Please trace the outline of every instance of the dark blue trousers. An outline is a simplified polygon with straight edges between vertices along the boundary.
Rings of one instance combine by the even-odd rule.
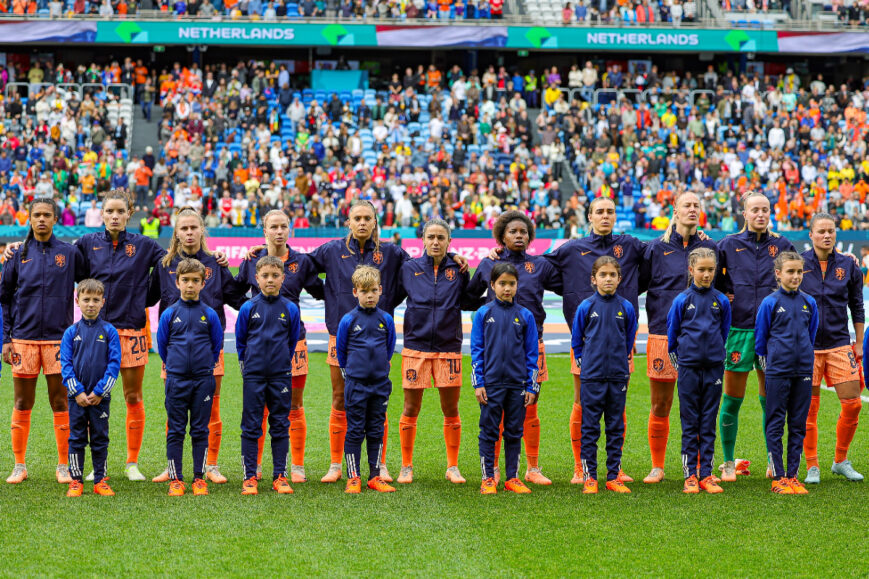
[[[582,410],[581,447],[581,459],[586,477],[597,478],[597,445],[600,435],[600,422],[603,415],[605,423],[607,462],[607,480],[614,480],[618,477],[624,439],[624,413],[627,389],[627,381],[605,381],[583,380],[580,394]]]
[[[724,366],[721,364],[709,367],[690,367],[679,365],[678,372],[678,392],[682,433],[682,460],[683,472],[685,479],[695,474],[702,480],[712,474],[716,434],[716,424],[722,391],[722,385]],[[700,471],[696,472],[699,455]]]
[[[800,464],[806,430],[806,421],[811,400],[812,376],[788,377],[779,377],[766,375],[766,442],[774,478],[793,478],[797,476]],[[787,467],[786,471],[783,462],[783,434],[786,421],[788,426]]]
[[[68,453],[70,476],[75,480],[82,483],[85,454],[85,448],[90,443],[94,475],[94,482],[98,483],[105,477],[109,438],[110,401],[105,397],[98,406],[80,407],[73,398],[69,398],[69,444]]]
[[[204,477],[205,463],[209,432],[209,422],[215,389],[215,381],[212,374],[206,376],[184,377],[173,375],[167,376],[165,384],[165,406],[167,414],[167,448],[168,470],[170,479],[183,480],[183,463],[182,458],[184,439],[189,419],[192,448],[194,480]]]
[[[385,421],[389,397],[393,386],[389,380],[376,384],[358,382],[346,377],[344,395],[347,426],[344,448],[345,457],[349,478],[359,477],[359,463],[361,459],[361,448],[363,441],[367,441],[367,455],[369,467],[369,480],[379,475]]]
[[[243,379],[243,406],[241,428],[241,446],[246,480],[256,475],[258,447],[258,440],[262,434],[262,418],[265,406],[269,411],[269,432],[271,440],[273,467],[273,479],[286,474],[287,455],[289,448],[289,432],[290,422],[288,416],[291,408],[292,388],[292,375],[270,377],[246,375]]]
[[[479,449],[483,479],[494,478],[494,449],[499,437],[502,417],[504,426],[503,439],[505,454],[505,480],[516,478],[518,474],[525,415],[525,408],[524,404],[525,392],[522,388],[487,385],[486,390],[488,401],[485,405],[481,404],[479,443]]]

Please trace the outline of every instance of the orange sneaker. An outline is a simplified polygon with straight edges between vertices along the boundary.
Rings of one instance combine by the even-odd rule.
[[[152,478],[152,482],[156,483],[160,483],[169,482],[170,480],[168,472],[168,470],[164,470],[163,472],[156,476]]]
[[[773,481],[771,487],[771,492],[778,494],[794,494],[794,490],[789,483],[789,480],[785,478],[781,478]]]
[[[701,489],[710,494],[718,494],[723,492],[722,487],[718,483],[712,475],[711,475],[701,480],[699,484]]]
[[[794,494],[801,495],[805,495],[810,493],[805,487],[802,482],[801,482],[796,478],[791,478],[788,482]]]
[[[217,484],[224,484],[227,482],[227,478],[219,471],[219,467],[216,465],[206,465],[205,471],[206,479],[211,482]]]
[[[606,488],[607,490],[621,494],[630,494],[631,490],[627,487],[621,479],[618,478],[614,480],[608,480],[606,484]]]
[[[481,486],[480,493],[485,495],[490,494],[497,494],[497,486],[495,482],[494,478],[488,478],[483,480]]]
[[[456,465],[449,467],[446,471],[445,476],[446,480],[447,480],[454,484],[462,484],[466,483],[466,479],[462,475]]]
[[[354,477],[349,479],[346,485],[345,492],[347,494],[357,494],[361,493],[361,481],[360,477]]]
[[[695,494],[699,493],[699,486],[697,478],[694,474],[684,480],[683,493],[688,494]]]
[[[291,482],[294,484],[299,484],[307,482],[307,479],[305,471],[304,466],[300,465],[291,465]]]
[[[68,465],[62,464],[57,466],[56,471],[56,479],[58,483],[63,484],[70,484],[73,480],[70,475]]]
[[[258,495],[258,482],[255,476],[252,477],[244,481],[242,487],[242,495]]]
[[[542,473],[541,469],[537,467],[532,468],[528,468],[525,475],[525,481],[533,484],[547,486],[552,484],[552,481]]]
[[[570,482],[573,484],[583,485],[585,481],[585,477],[584,472],[581,465],[575,465],[574,475]]]
[[[321,483],[334,483],[338,481],[342,478],[342,467],[340,463],[331,463],[329,468],[327,472],[321,479]]]
[[[177,480],[172,480],[169,484],[168,496],[183,496],[185,492],[185,486],[183,482],[176,479]]]
[[[520,479],[513,477],[515,478],[510,479],[505,482],[505,490],[519,494],[529,494],[532,492]]]
[[[634,479],[625,473],[624,471],[620,469],[618,475],[618,480],[623,483],[630,483],[634,482]]]
[[[280,494],[292,494],[294,492],[285,476],[280,476],[273,481],[273,489]]]
[[[196,496],[204,496],[209,494],[207,484],[205,480],[201,479],[195,479],[192,485],[193,495]]]
[[[94,484],[93,493],[102,496],[114,496],[115,494],[106,481],[108,477],[104,477],[100,482]]]
[[[69,497],[81,497],[83,490],[83,483],[73,480],[73,482],[69,483],[69,487],[66,496]]]
[[[385,482],[386,481],[379,476],[369,480],[367,484],[368,488],[376,491],[384,493],[395,492],[396,489]]]
[[[750,472],[749,468],[751,461],[743,459],[736,459],[735,463],[736,473],[737,476],[749,476]]]
[[[649,474],[643,479],[643,483],[648,484],[656,484],[661,482],[665,479],[665,474],[663,469],[658,467],[653,467]]]
[[[11,474],[6,480],[7,483],[13,484],[17,484],[21,483],[28,478],[27,470],[25,464],[20,463],[16,463]]]
[[[380,463],[380,474],[378,478],[387,483],[392,483],[393,479],[388,470],[385,462]]]
[[[585,477],[583,485],[583,494],[598,494],[598,482],[595,478]]]

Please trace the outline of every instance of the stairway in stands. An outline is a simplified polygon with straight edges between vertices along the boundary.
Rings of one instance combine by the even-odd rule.
[[[136,104],[134,111],[131,151],[131,157],[141,158],[145,154],[145,150],[147,146],[153,147],[155,156],[159,154],[159,122],[162,117],[162,109],[158,106],[152,107],[151,123],[147,121],[140,107]]]

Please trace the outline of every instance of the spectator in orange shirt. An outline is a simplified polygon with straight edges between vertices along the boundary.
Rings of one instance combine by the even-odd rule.
[[[149,192],[150,180],[153,174],[152,170],[148,166],[141,162],[134,174],[136,185],[137,207],[137,211],[143,209],[147,204],[147,197]]]
[[[431,64],[427,73],[426,74],[426,80],[427,90],[430,94],[433,93],[440,88],[441,81],[442,79],[442,75],[440,71],[436,69],[435,65]]]
[[[95,192],[96,182],[96,178],[94,174],[89,172],[82,177],[81,181],[81,185],[83,197],[93,196]]]

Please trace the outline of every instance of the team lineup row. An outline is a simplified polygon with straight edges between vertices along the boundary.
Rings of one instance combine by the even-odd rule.
[[[649,434],[652,468],[644,483],[663,481],[670,409],[678,373],[669,355],[666,320],[675,299],[689,284],[688,255],[697,248],[709,248],[714,258],[712,285],[732,302],[732,322],[726,341],[720,410],[711,417],[713,441],[717,414],[724,460],[720,479],[729,483],[748,471],[733,459],[740,410],[749,371],[757,369],[761,404],[766,405],[766,380],[754,347],[755,317],[762,300],[777,290],[775,258],[794,249],[789,241],[769,231],[770,205],[765,196],[749,194],[744,200],[745,230],[716,243],[697,231],[700,203],[693,193],[682,194],[675,203],[674,225],[661,237],[646,244],[628,235],[614,234],[615,204],[607,198],[596,199],[589,208],[590,234],[541,257],[525,253],[534,235],[533,225],[521,212],[505,212],[492,232],[503,249],[483,260],[471,279],[464,259],[448,253],[450,234],[447,225],[433,221],[424,228],[425,256],[412,260],[399,246],[379,242],[374,210],[368,202],[355,202],[349,214],[347,238],[326,243],[310,254],[296,253],[286,245],[289,233],[286,217],[275,212],[264,219],[265,246],[253,250],[234,279],[222,256],[206,250],[202,220],[194,210],[180,210],[168,253],[152,240],[126,231],[130,207],[125,191],[111,191],[103,203],[104,232],[89,234],[69,245],[52,237],[57,209],[50,200],[35,200],[31,207],[31,230],[23,246],[10,248],[0,287],[4,319],[4,360],[12,365],[15,396],[11,430],[15,467],[7,482],[22,482],[27,476],[25,459],[36,380],[40,370],[46,375],[58,446],[58,481],[69,482],[67,448],[70,429],[69,395],[61,376],[60,341],[72,323],[74,283],[90,277],[103,283],[105,303],[101,318],[117,329],[121,354],[120,373],[127,410],[127,477],[144,481],[137,465],[145,419],[141,391],[148,348],[145,309],[159,301],[162,314],[179,299],[177,266],[183,258],[194,257],[205,266],[201,303],[214,309],[224,330],[223,305],[241,308],[248,292],[260,294],[256,276],[257,262],[268,255],[281,259],[285,268],[279,293],[297,306],[302,289],[325,302],[333,396],[330,417],[330,466],[322,482],[341,480],[349,411],[345,406],[345,377],[339,364],[336,338],[342,318],[358,306],[351,279],[358,265],[370,265],[380,273],[379,308],[388,316],[406,298],[402,361],[403,411],[400,421],[402,468],[397,482],[413,481],[413,442],[423,390],[434,384],[441,398],[447,454],[447,480],[465,482],[456,465],[462,426],[457,412],[461,381],[461,309],[477,309],[498,295],[490,277],[496,263],[514,264],[518,277],[514,302],[530,312],[538,341],[537,384],[548,380],[542,339],[544,290],[562,294],[565,319],[573,324],[582,301],[604,294],[592,282],[592,268],[599,257],[612,257],[619,271],[616,293],[637,311],[638,294],[645,292],[649,324],[647,368],[651,389]],[[835,221],[820,215],[812,221],[812,249],[802,254],[806,270],[798,287],[816,300],[819,319],[807,417],[804,421],[808,482],[818,482],[817,433],[818,392],[822,379],[836,389],[842,404],[833,470],[852,479],[862,478],[846,458],[860,410],[860,368],[863,332],[862,275],[855,261],[835,251]],[[304,483],[305,414],[303,400],[307,355],[302,324],[293,360],[289,418],[290,480]],[[223,364],[221,355],[214,369],[214,393],[206,421],[207,451],[202,476],[206,481],[226,482],[216,466],[222,429],[219,401]],[[585,483],[590,466],[583,462],[583,390],[580,386],[580,360],[573,359],[575,398],[569,426],[576,466],[573,483]],[[539,468],[539,421],[536,404],[529,400],[520,423],[528,464],[525,482],[550,484]],[[388,424],[384,423],[377,485],[392,480],[383,461]],[[506,416],[504,427],[510,469],[517,428],[508,430]],[[857,339],[852,346],[847,322],[849,310]],[[621,483],[631,480],[619,468],[612,480]],[[168,480],[178,472],[165,472],[155,480]],[[780,472],[771,456],[769,474]],[[500,478],[494,466],[489,478]]]

